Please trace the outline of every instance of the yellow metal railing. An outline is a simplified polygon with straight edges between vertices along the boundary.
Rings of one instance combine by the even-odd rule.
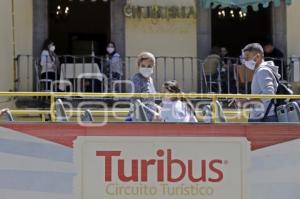
[[[45,110],[29,109],[19,110],[13,109],[9,111],[16,116],[26,116],[41,117],[41,121],[45,122],[46,120],[46,115],[51,115],[51,111],[49,110]],[[90,112],[92,112],[93,116],[106,116],[117,116],[119,117],[127,115],[129,111],[127,110],[116,110],[112,111],[106,110],[94,110]],[[66,114],[70,116],[74,115],[77,116],[85,112],[82,110],[66,110]],[[55,121],[55,118],[52,118],[54,116],[51,116],[51,121]]]
[[[174,97],[183,97],[191,99],[211,99],[213,108],[213,113],[212,117],[215,123],[216,122],[217,100],[220,99],[300,99],[300,95],[256,95],[234,94],[209,94],[187,93],[182,94],[160,93],[102,93],[77,93],[55,92],[50,93],[40,92],[0,92],[0,97],[50,97],[50,111],[46,112],[51,114],[51,118],[55,119],[55,99],[61,97],[85,97],[90,99],[95,98],[151,98]],[[13,113],[22,113],[26,112],[26,110],[18,112],[16,109]],[[35,112],[41,114],[46,113],[43,111],[39,111]],[[30,113],[34,113],[31,110]],[[124,113],[124,111],[121,112]],[[77,111],[72,111],[75,112]]]
[[[108,97],[131,98],[147,98],[151,97],[155,98],[168,97],[175,97],[198,98],[207,98],[211,99],[215,97],[216,99],[225,98],[248,99],[268,99],[272,98],[277,99],[287,99],[285,98],[294,99],[300,99],[300,95],[259,95],[237,94],[211,94],[189,93],[176,94],[170,93],[79,93],[57,92],[47,93],[45,92],[0,92],[0,97],[33,97],[46,96],[50,97],[53,96],[54,98],[59,97],[93,97],[97,98],[101,97]]]

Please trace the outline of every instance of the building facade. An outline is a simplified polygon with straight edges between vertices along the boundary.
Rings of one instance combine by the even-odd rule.
[[[99,26],[106,26],[105,30],[103,34],[106,40],[112,40],[117,44],[118,50],[122,57],[129,56],[135,56],[140,52],[145,50],[153,52],[156,56],[173,57],[197,57],[201,59],[205,58],[209,53],[214,42],[214,36],[213,31],[218,30],[213,28],[214,21],[213,14],[213,10],[204,8],[198,1],[190,0],[183,1],[179,0],[118,0],[87,2],[77,2],[74,0],[70,2],[82,6],[86,3],[93,4],[102,4],[104,9],[107,16],[96,17],[87,19],[92,23],[96,23],[99,19]],[[50,37],[59,37],[66,34],[70,40],[66,46],[61,48],[66,50],[61,53],[72,53],[75,45],[71,44],[73,48],[69,48],[73,38],[81,38],[89,37],[89,34],[81,32],[75,28],[72,33],[65,32],[69,25],[60,24],[60,19],[54,19],[55,11],[54,1],[46,0],[4,0],[0,2],[0,73],[2,74],[0,88],[3,91],[14,90],[14,79],[18,71],[14,68],[14,58],[18,55],[28,55],[39,56],[41,49],[44,40]],[[285,1],[282,0],[280,7],[271,6],[268,11],[271,15],[269,24],[271,36],[276,46],[284,52],[286,57],[293,55],[300,56],[300,31],[297,25],[297,21],[300,17],[300,1],[293,1],[292,6],[286,6]],[[189,76],[196,75],[192,70],[188,70],[185,75],[186,80]],[[131,71],[128,75],[136,71],[136,67],[133,63],[129,66]],[[195,82],[186,82],[186,88],[194,87]],[[177,78],[174,71],[167,79]],[[251,31],[260,31],[259,27],[251,27]],[[90,28],[93,32],[98,25],[94,25]],[[55,29],[63,31],[55,34]],[[20,73],[24,73],[29,70],[21,70]],[[153,9],[159,9],[159,11],[154,12]],[[83,15],[89,14],[82,11]],[[176,72],[182,74],[182,70]],[[96,32],[92,35],[97,35],[97,29]],[[59,3],[64,1],[55,1]]]

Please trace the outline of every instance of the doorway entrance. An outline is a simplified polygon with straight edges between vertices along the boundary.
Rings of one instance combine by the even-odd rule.
[[[104,55],[107,42],[110,40],[110,5],[110,1],[80,1],[52,0],[48,0],[49,24],[49,37],[55,42],[57,54],[84,55],[91,55],[92,51],[98,56]]]
[[[271,4],[268,8],[264,8],[260,5],[258,11],[254,11],[249,7],[247,13],[242,12],[239,8],[228,8],[222,9],[218,7],[212,10],[212,46],[226,47],[229,52],[229,56],[238,56],[241,54],[241,50],[246,44],[255,42],[262,43],[267,39],[272,37],[272,19],[271,15],[272,13]]]

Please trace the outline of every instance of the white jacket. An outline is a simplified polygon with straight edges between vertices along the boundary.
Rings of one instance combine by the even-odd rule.
[[[163,101],[160,116],[163,122],[176,122],[181,123],[194,122],[198,122],[195,116],[192,112],[188,107],[187,103],[186,103],[179,100],[175,101]]]

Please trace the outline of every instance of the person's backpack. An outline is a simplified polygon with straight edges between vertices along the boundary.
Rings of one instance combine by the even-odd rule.
[[[276,95],[293,95],[293,91],[289,88],[288,83],[285,81],[280,81],[277,77],[273,72],[274,71],[270,70],[275,78],[278,84],[277,91],[276,90]],[[263,118],[264,120],[267,117],[271,109],[272,105],[276,106],[275,107],[275,113],[277,117],[277,110],[279,106],[286,105],[291,100],[287,99],[272,99],[270,102],[269,106],[268,106]]]
[[[285,81],[279,81],[277,77],[275,75],[276,80],[278,84],[278,89],[277,87],[276,95],[293,95],[293,91],[289,88],[288,83]],[[274,99],[274,103],[275,107],[277,107],[281,105],[285,104],[290,100],[284,99]]]

